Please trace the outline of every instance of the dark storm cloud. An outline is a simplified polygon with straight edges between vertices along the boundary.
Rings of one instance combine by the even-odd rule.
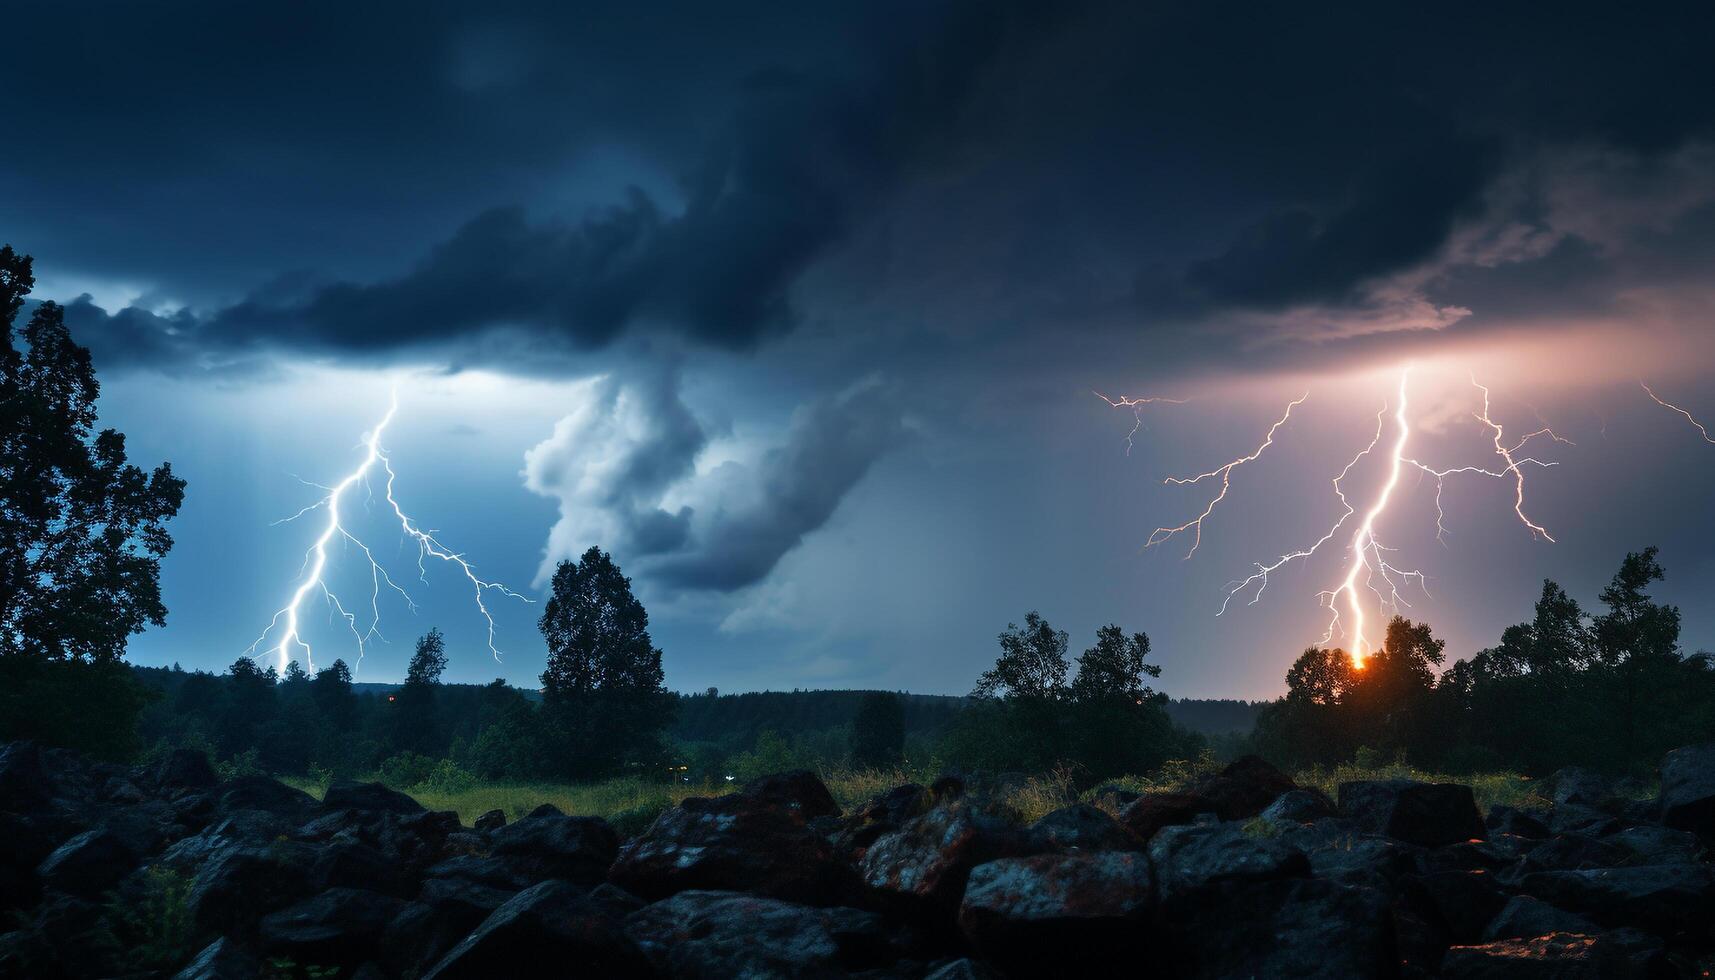
[[[754,481],[751,501],[714,513],[689,553],[669,557],[651,567],[651,575],[670,585],[727,592],[759,582],[808,534],[826,524],[840,502],[878,459],[904,442],[909,435],[892,390],[872,382],[807,407],[797,415],[784,444],[769,451],[749,479]]]
[[[28,40],[4,68],[26,138],[0,164],[15,243],[81,275],[142,280],[196,314],[79,316],[111,362],[168,367],[242,364],[275,349],[383,359],[403,350],[539,370],[544,352],[596,349],[629,332],[662,332],[715,348],[750,349],[812,318],[837,325],[845,312],[827,296],[856,294],[898,323],[933,295],[963,327],[1016,336],[1044,319],[1075,328],[1144,320],[1184,333],[1209,324],[1328,337],[1480,321],[1485,269],[1576,285],[1658,275],[1605,242],[1585,253],[1602,274],[1567,280],[1576,246],[1491,260],[1454,253],[1470,227],[1526,225],[1590,243],[1588,232],[1546,227],[1539,195],[1494,193],[1556,154],[1605,147],[1648,165],[1711,135],[1715,63],[1704,50],[1715,10],[1562,6],[1553,13],[1488,5],[1456,10],[1329,5],[1233,8],[1092,2],[1066,5],[845,5],[790,12],[697,5],[590,13],[552,5],[492,4],[481,9],[193,4],[164,9],[32,5],[12,25]],[[257,285],[303,269],[292,290]],[[912,357],[909,338],[881,357]]]

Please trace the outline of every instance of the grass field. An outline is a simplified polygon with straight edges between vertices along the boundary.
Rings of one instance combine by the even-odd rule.
[[[454,810],[467,825],[487,810],[500,809],[511,821],[546,802],[569,814],[597,815],[617,822],[626,833],[642,828],[662,810],[690,796],[711,796],[733,791],[737,783],[686,784],[627,777],[586,784],[549,783],[481,783],[459,792],[437,791],[425,785],[404,790],[431,810]],[[1537,794],[1537,782],[1528,777],[1505,772],[1458,776],[1426,772],[1401,765],[1366,767],[1349,765],[1300,771],[1294,777],[1300,785],[1315,786],[1335,797],[1340,782],[1369,779],[1409,778],[1423,781],[1464,783],[1472,787],[1480,808],[1486,812],[1492,805],[1539,806],[1549,802]],[[1077,792],[1067,776],[1052,774],[1019,780],[1000,793],[1003,801],[1023,819],[1032,820],[1064,805],[1093,797],[1091,791]],[[927,783],[934,774],[916,771],[833,771],[821,774],[839,805],[848,810],[888,789],[909,782]],[[1103,784],[1118,785],[1141,792],[1179,788],[1218,765],[1209,760],[1173,764],[1153,777],[1123,777]],[[324,787],[304,780],[287,781],[319,797]]]

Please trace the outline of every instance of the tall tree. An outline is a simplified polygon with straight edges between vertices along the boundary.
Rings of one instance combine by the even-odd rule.
[[[1012,623],[998,637],[1001,653],[993,668],[983,674],[973,692],[973,697],[1022,699],[1028,701],[1055,701],[1066,694],[1068,633],[1056,631],[1035,611],[1030,611],[1023,629]]]
[[[672,698],[665,688],[661,653],[648,634],[648,614],[632,592],[631,584],[608,554],[593,546],[577,562],[562,561],[556,569],[540,626],[548,647],[547,667],[542,676],[545,708],[560,748],[559,767],[565,774],[577,776],[605,775],[629,765],[653,761],[662,754],[661,735],[671,718]]]
[[[1110,624],[1098,630],[1096,644],[1078,657],[1078,671],[1070,689],[1072,699],[1077,703],[1088,705],[1111,702],[1138,705],[1154,701],[1157,695],[1144,681],[1144,677],[1159,678],[1161,671],[1160,665],[1145,663],[1151,647],[1149,637],[1141,631],[1127,636],[1119,626]]]
[[[438,629],[433,627],[419,639],[408,665],[404,682],[392,707],[393,719],[393,746],[396,751],[408,751],[434,756],[442,752],[440,720],[438,716],[436,691],[440,684],[440,678],[447,664],[444,636]]]
[[[37,306],[20,334],[14,322],[33,283],[31,259],[0,247],[0,317],[4,317],[5,341],[0,347],[0,652],[50,660],[118,661],[127,639],[150,624],[163,625],[166,613],[159,589],[159,562],[173,544],[165,526],[182,504],[184,485],[164,462],[150,474],[126,462],[125,437],[113,428],[94,432],[99,389],[88,351],[72,340],[60,306],[50,302]]]

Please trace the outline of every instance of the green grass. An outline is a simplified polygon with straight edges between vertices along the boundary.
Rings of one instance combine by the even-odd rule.
[[[735,790],[739,783],[701,784],[668,783],[625,777],[595,783],[575,784],[545,782],[481,783],[460,792],[440,792],[423,785],[405,790],[428,809],[455,811],[467,825],[489,810],[500,809],[511,821],[548,802],[566,813],[617,819],[629,827],[688,797],[721,795]],[[1293,775],[1299,785],[1316,787],[1336,798],[1339,783],[1360,780],[1405,778],[1429,782],[1454,782],[1472,786],[1479,808],[1486,813],[1492,805],[1545,806],[1550,802],[1538,793],[1540,782],[1516,773],[1500,772],[1458,776],[1415,769],[1402,764],[1363,767],[1348,765],[1302,770]],[[1025,779],[1001,792],[996,802],[1030,822],[1057,808],[1079,801],[1096,802],[1094,790],[1077,791],[1067,773],[1053,773]],[[915,770],[840,770],[824,770],[821,775],[838,804],[848,811],[888,789],[910,782],[928,784],[934,774]],[[1180,789],[1220,766],[1214,759],[1173,762],[1152,777],[1130,776],[1103,781],[1103,786],[1118,786],[1140,792]],[[320,798],[324,787],[304,779],[286,779],[289,783]]]

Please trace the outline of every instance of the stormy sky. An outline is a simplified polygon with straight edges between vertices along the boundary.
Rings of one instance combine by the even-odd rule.
[[[29,4],[9,13],[0,239],[36,256],[37,299],[61,302],[104,379],[103,421],[125,431],[138,462],[169,460],[190,485],[163,575],[170,625],[133,639],[132,660],[219,669],[246,649],[293,590],[316,519],[290,517],[351,468],[396,389],[401,410],[386,434],[402,505],[479,569],[535,600],[553,564],[594,544],[614,552],[648,606],[673,688],[880,687],[963,694],[994,655],[994,633],[1036,608],[1084,647],[1104,622],[1150,632],[1171,694],[1270,697],[1291,660],[1329,626],[1317,595],[1347,578],[1351,534],[1387,485],[1401,377],[1407,370],[1409,459],[1373,529],[1391,565],[1410,571],[1399,611],[1432,623],[1458,658],[1493,643],[1552,576],[1589,604],[1627,551],[1659,544],[1689,650],[1713,645],[1715,445],[1639,385],[1709,421],[1715,414],[1715,66],[1709,5],[1620,7],[873,3],[849,4]],[[490,594],[502,663],[492,660],[465,580],[416,559],[374,500],[356,496],[349,519],[379,556],[403,564],[418,612],[388,595],[359,679],[398,679],[414,636],[438,624],[453,643],[450,679],[534,684],[544,657],[533,604]],[[1163,485],[1251,454],[1290,401],[1306,395],[1263,454],[1234,469],[1190,559],[1191,533],[1145,549],[1152,531],[1195,519],[1223,481]],[[1342,514],[1339,488],[1357,510],[1325,546],[1218,611],[1232,585],[1328,532]],[[304,616],[317,661],[354,657],[351,634],[317,603]],[[332,582],[367,612],[369,573],[349,547],[334,547]],[[1495,451],[1547,426],[1521,449],[1524,497]],[[1115,409],[1092,393],[1182,400]],[[1379,431],[1387,431],[1337,489],[1329,482]]]

